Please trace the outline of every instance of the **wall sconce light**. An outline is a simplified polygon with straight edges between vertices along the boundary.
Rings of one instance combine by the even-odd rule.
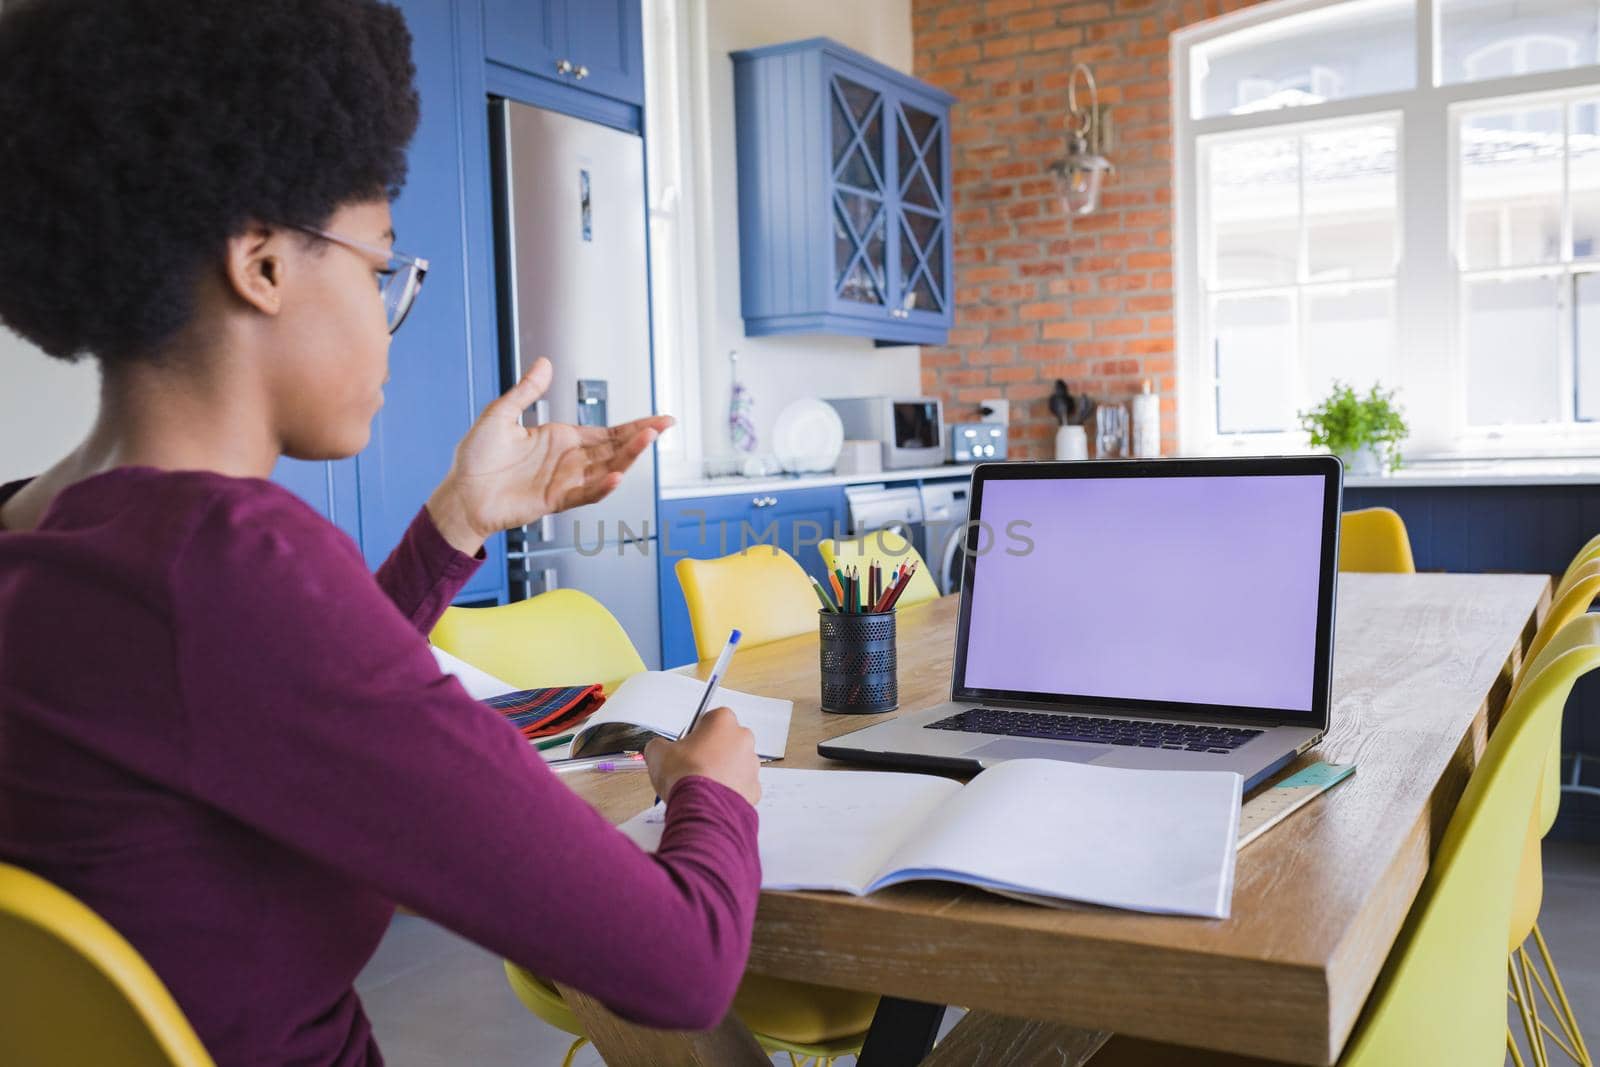
[[[1095,125],[1099,114],[1096,83],[1088,67],[1081,62],[1074,66],[1068,92],[1069,127],[1066,139],[1066,156],[1050,164],[1049,170],[1056,178],[1065,208],[1070,215],[1090,215],[1098,205],[1101,185],[1105,174],[1113,169],[1112,164],[1099,151],[1099,135]],[[1076,87],[1080,74],[1088,87],[1090,99],[1088,109],[1079,109],[1076,95]]]

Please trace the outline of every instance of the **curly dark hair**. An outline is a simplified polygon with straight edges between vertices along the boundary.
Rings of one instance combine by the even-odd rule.
[[[106,364],[149,358],[190,320],[200,273],[249,222],[318,226],[346,203],[397,195],[406,171],[405,149],[419,121],[409,32],[398,9],[375,0],[9,0],[0,11],[0,321],[54,356],[71,361],[90,353]]]

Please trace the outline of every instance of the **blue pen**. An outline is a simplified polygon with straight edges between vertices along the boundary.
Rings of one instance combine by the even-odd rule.
[[[742,636],[740,630],[734,629],[730,634],[729,638],[714,664],[701,700],[688,725],[675,740],[680,740],[692,731],[713,697],[720,681]],[[657,795],[656,803],[660,804],[661,798]]]

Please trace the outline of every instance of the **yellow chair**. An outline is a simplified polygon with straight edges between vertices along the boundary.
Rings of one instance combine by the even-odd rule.
[[[908,605],[937,598],[941,595],[933,578],[916,548],[893,530],[880,530],[852,540],[836,542],[830,539],[821,541],[817,547],[829,571],[839,567],[860,566],[864,578],[867,566],[875,562],[882,566],[886,576],[902,564],[915,563],[917,569],[897,604]]]
[[[589,595],[574,589],[557,589],[523,601],[487,608],[448,607],[430,635],[432,644],[479,669],[522,689],[602,683],[609,694],[624,679],[647,668],[621,625],[602,604]]]
[[[1515,894],[1509,940],[1509,995],[1517,1007],[1531,1057],[1541,1067],[1549,1063],[1547,1037],[1579,1067],[1592,1067],[1593,1062],[1582,1035],[1582,1031],[1536,919],[1542,902],[1542,840],[1553,824],[1560,790],[1551,788],[1559,765],[1550,763],[1548,754],[1542,777],[1540,802],[1523,852]],[[1600,618],[1580,611],[1562,621],[1552,611],[1539,633],[1547,638],[1540,653],[1527,662],[1513,690],[1513,695],[1536,680],[1549,666],[1582,645],[1587,626]],[[1558,1033],[1542,1020],[1535,990],[1555,1016],[1563,1032]],[[1539,974],[1525,945],[1531,935],[1550,981]],[[1515,1064],[1522,1067],[1522,1060],[1508,1026],[1507,1045]],[[1555,741],[1559,741],[1560,726],[1558,721]]]
[[[1600,559],[1600,535],[1596,535],[1587,542],[1573,558],[1556,587],[1553,598],[1558,599],[1567,589],[1574,577],[1576,571],[1586,564]]]
[[[1502,932],[1511,926],[1517,867],[1538,804],[1541,775],[1551,736],[1559,730],[1563,707],[1576,679],[1600,666],[1600,616],[1585,616],[1570,623],[1541,665],[1514,696],[1465,789],[1412,908],[1352,1036],[1338,1062],[1343,1067],[1500,1067],[1508,1051],[1504,1026],[1506,966]],[[1118,1037],[1090,1061],[1090,1067],[1130,1067],[1135,1064],[1190,1065],[1260,1063],[1256,1061]]]
[[[807,574],[789,554],[774,546],[764,545],[712,560],[679,559],[674,570],[684,594],[700,661],[714,659],[720,652],[734,628],[742,630],[741,646],[749,647],[816,630],[819,605]]]
[[[77,1067],[88,1064],[115,1064],[119,1067],[214,1067],[213,1062],[166,987],[139,954],[119,933],[81,902],[52,883],[18,867],[0,863],[0,1063],[47,1067]]]
[[[1374,507],[1344,512],[1341,517],[1339,560],[1338,569],[1343,572],[1413,573],[1416,569],[1410,543],[1404,523],[1398,513],[1388,508]]]
[[[1549,833],[1559,812],[1561,755],[1559,728],[1547,755],[1540,792],[1540,804],[1520,869],[1510,940],[1512,995],[1519,1007],[1527,1039],[1537,1064],[1547,1063],[1542,1035],[1547,1035],[1576,1063],[1586,1067],[1593,1065],[1579,1026],[1537,919],[1542,897],[1542,839]],[[1600,557],[1569,566],[1550,609],[1531,642],[1522,670],[1513,684],[1513,695],[1538,673],[1550,650],[1572,621],[1586,613],[1600,594]],[[1559,1036],[1540,1018],[1538,1001],[1530,995],[1536,987],[1564,1032]],[[1548,986],[1537,970],[1525,944],[1531,935],[1549,980]]]
[[[431,635],[434,643],[457,657],[510,683],[527,688],[606,681],[608,689],[646,667],[621,626],[599,602],[579,591],[562,589],[509,605],[479,609],[449,608]],[[834,1057],[858,1051],[877,1005],[876,996],[749,975],[745,976],[733,1006],[764,1048],[829,1063]],[[508,961],[504,966],[512,989],[527,1008],[544,1021],[576,1038],[568,1051],[564,1065],[588,1042],[582,1026],[551,983]]]
[[[759,1045],[769,1053],[786,1053],[797,1067],[814,1060],[817,1067],[828,1067],[838,1057],[859,1053],[879,998],[875,996],[746,974],[735,997],[733,1011],[750,1028]],[[504,965],[513,990],[526,1007],[544,1021],[569,1034],[578,1035],[563,1060],[562,1067],[570,1067],[573,1057],[588,1041],[580,1022],[552,984],[509,962]]]

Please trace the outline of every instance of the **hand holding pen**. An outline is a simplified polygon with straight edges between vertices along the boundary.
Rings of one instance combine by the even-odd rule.
[[[756,775],[758,763],[755,758],[753,733],[740,725],[730,709],[725,707],[707,710],[741,637],[741,632],[735,628],[713,666],[699,704],[684,731],[674,743],[658,738],[646,745],[645,756],[657,791],[656,802],[669,795],[672,784],[685,775],[699,773],[718,781],[743,795],[754,805],[759,798],[760,790]],[[668,773],[676,762],[672,755],[688,748],[691,759],[699,753],[697,725],[702,732],[713,729],[717,737],[704,742],[718,758],[713,768],[704,770],[681,770],[674,774]],[[732,751],[722,751],[730,745],[749,755],[748,765]],[[731,731],[738,737],[737,742],[723,740],[722,735]],[[725,778],[721,772],[730,773],[734,778]]]

